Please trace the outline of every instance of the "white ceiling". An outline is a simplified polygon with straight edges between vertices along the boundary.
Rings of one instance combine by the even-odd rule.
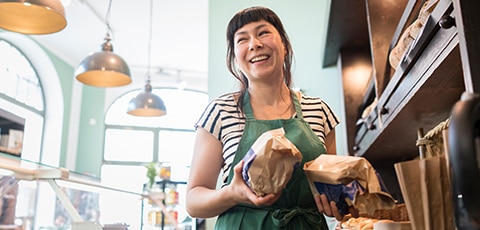
[[[151,0],[112,0],[109,21],[107,18],[108,0],[64,0],[67,25],[65,29],[53,34],[31,36],[37,41],[70,64],[75,67],[92,52],[99,52],[107,32],[107,22],[108,20],[112,31],[112,41],[114,52],[125,60],[129,66],[135,81],[142,83],[145,79],[148,68],[148,53],[150,30],[152,26],[151,61],[152,84],[165,78],[180,78],[184,80],[206,84],[208,56],[208,0],[153,0],[153,7],[150,11]],[[150,16],[153,22],[150,26]],[[163,74],[159,73],[163,70]]]

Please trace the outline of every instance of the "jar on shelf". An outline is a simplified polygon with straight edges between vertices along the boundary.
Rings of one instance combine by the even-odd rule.
[[[159,177],[164,180],[170,180],[171,176],[171,167],[170,163],[166,162],[162,162],[160,165],[159,173]]]
[[[175,225],[178,224],[178,211],[176,210],[176,206],[169,206],[171,207],[167,207],[167,211],[170,216],[171,216],[173,220],[172,220],[166,216],[165,215],[164,222],[164,229],[175,229]]]
[[[173,184],[169,184],[165,191],[165,204],[168,205],[177,205],[179,202],[179,194],[177,190],[176,191],[176,186]]]
[[[148,224],[156,226],[157,225],[161,225],[162,223],[162,213],[161,209],[157,206],[152,206],[148,213]]]

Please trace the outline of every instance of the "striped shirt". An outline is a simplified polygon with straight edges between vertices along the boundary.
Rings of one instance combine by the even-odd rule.
[[[245,116],[238,111],[236,101],[234,98],[235,93],[230,93],[217,98],[211,101],[195,125],[195,128],[202,127],[216,137],[222,143],[223,149],[222,153],[224,161],[222,168],[224,186],[226,184],[228,175],[233,162],[235,153],[242,135],[245,124]],[[308,96],[301,94],[300,102],[304,119],[311,127],[314,132],[325,145],[325,136],[339,123],[339,120],[332,110],[324,101],[317,97]]]

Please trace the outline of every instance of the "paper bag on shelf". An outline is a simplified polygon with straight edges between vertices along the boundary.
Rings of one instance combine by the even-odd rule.
[[[450,187],[448,179],[447,165],[444,156],[437,156],[427,158],[397,163],[394,165],[400,187],[407,209],[410,221],[414,230],[419,230],[454,229],[453,210]]]

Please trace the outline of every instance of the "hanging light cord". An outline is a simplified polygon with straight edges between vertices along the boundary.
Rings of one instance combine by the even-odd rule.
[[[105,20],[107,28],[106,34],[108,39],[109,37],[110,39],[110,34],[112,35],[111,38],[113,38],[113,34],[110,24],[110,18],[111,12],[112,0],[110,0],[109,3],[107,10],[106,17],[105,15]]]
[[[148,57],[147,76],[147,80],[146,78],[147,83],[150,83],[151,65],[151,55],[152,37],[153,19],[153,0],[151,0],[150,3],[150,8],[149,27],[150,27],[149,30],[148,53]]]

